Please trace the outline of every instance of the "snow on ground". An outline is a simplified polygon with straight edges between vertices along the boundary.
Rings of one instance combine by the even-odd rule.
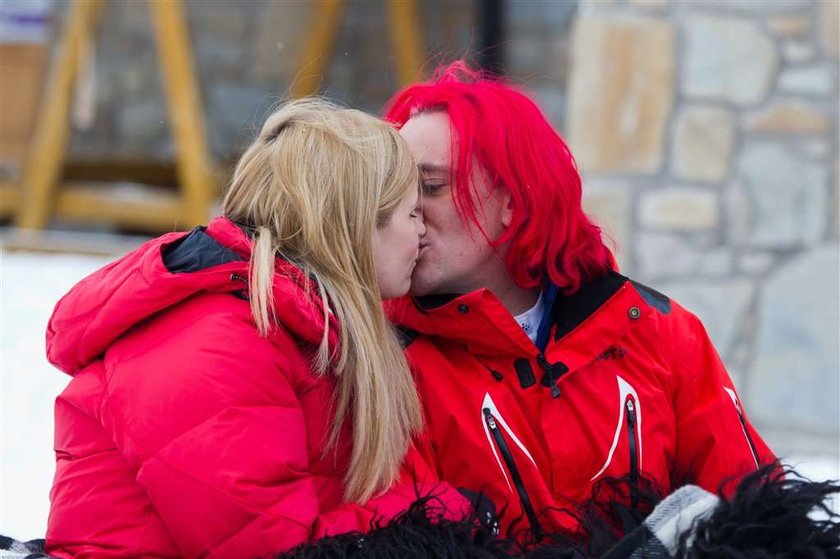
[[[53,401],[69,380],[67,376],[53,368],[45,359],[44,334],[47,321],[56,302],[75,282],[108,262],[110,258],[68,255],[53,255],[4,251],[0,248],[0,533],[22,539],[43,537],[49,506],[48,496],[54,469],[52,448],[53,426]],[[816,480],[840,478],[840,466],[835,458],[816,456],[788,457],[787,462],[796,466],[803,475]]]
[[[54,471],[53,440],[53,402],[70,378],[51,366],[45,358],[45,330],[48,319],[57,300],[78,280],[107,262],[106,258],[63,255],[48,255],[0,251],[0,388],[0,533],[23,539],[43,537],[49,505],[48,496]]]

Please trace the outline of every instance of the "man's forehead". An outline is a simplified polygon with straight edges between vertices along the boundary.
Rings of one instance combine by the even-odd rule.
[[[442,172],[448,173],[450,164],[450,142],[451,136],[449,119],[446,113],[421,113],[409,119],[399,132],[407,142],[414,157],[420,166],[420,170],[425,173]]]

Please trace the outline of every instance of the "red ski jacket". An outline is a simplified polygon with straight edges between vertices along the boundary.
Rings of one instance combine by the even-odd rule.
[[[568,296],[557,296],[554,288],[547,290],[548,303],[535,345],[493,294],[486,289],[457,297],[435,296],[418,300],[400,299],[390,310],[392,318],[403,327],[427,420],[428,436],[427,463],[435,463],[443,481],[483,491],[505,512],[501,527],[530,525],[543,530],[576,530],[575,520],[557,509],[590,498],[595,483],[608,477],[627,479],[635,485],[643,476],[668,492],[690,481],[714,492],[726,480],[756,469],[758,464],[775,460],[771,452],[747,420],[731,380],[699,320],[667,297],[613,272]]]
[[[373,518],[390,518],[417,498],[414,480],[429,481],[415,451],[410,452],[403,483],[363,506],[343,503],[344,479],[351,445],[347,425],[335,449],[325,453],[325,443],[332,421],[333,377],[312,374],[308,359],[322,339],[323,308],[304,293],[305,278],[300,270],[279,259],[274,285],[275,311],[279,324],[267,339],[258,335],[244,290],[247,286],[249,245],[246,235],[226,218],[192,232],[163,235],[81,281],[58,304],[47,328],[48,359],[74,378],[56,401],[55,449],[57,462],[47,534],[47,552],[54,557],[185,557],[254,558],[270,555],[324,535],[369,529]],[[464,503],[456,492],[449,492],[450,503]]]

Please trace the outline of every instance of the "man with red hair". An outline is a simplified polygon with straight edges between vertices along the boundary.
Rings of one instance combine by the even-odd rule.
[[[438,70],[432,81],[411,85],[391,99],[385,114],[407,140],[421,170],[426,231],[412,281],[412,297],[394,303],[391,316],[403,331],[427,417],[429,458],[445,481],[484,492],[503,512],[502,527],[527,526],[535,533],[575,529],[576,520],[561,509],[589,498],[599,480],[619,478],[627,482],[627,491],[604,491],[602,497],[636,507],[644,483],[666,493],[689,481],[712,491],[775,458],[746,417],[732,382],[699,319],[667,297],[621,275],[599,229],[581,210],[581,180],[570,150],[533,101],[503,81],[479,73],[460,61]]]

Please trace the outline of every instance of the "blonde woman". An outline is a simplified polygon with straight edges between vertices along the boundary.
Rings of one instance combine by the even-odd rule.
[[[419,401],[397,340],[383,314],[380,299],[406,294],[424,227],[417,208],[418,172],[405,144],[393,129],[372,116],[313,100],[288,103],[273,113],[239,162],[223,204],[225,215],[189,233],[166,234],[81,281],[58,304],[47,329],[48,359],[74,378],[56,401],[56,474],[52,492],[46,552],[55,557],[120,556],[256,558],[326,535],[369,528],[372,518],[393,516],[416,498],[413,477],[424,473],[411,451],[402,469],[412,436],[422,427]]]

